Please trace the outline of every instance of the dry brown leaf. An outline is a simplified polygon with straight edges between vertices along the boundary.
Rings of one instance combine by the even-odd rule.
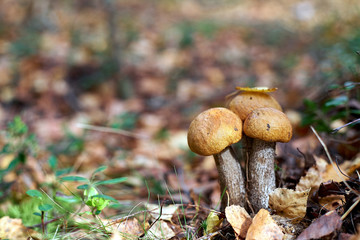
[[[122,222],[120,224],[112,225],[112,234],[110,240],[134,240],[136,239],[144,233],[143,227],[141,226],[139,222],[136,218],[132,218]]]
[[[226,217],[229,223],[230,223],[236,234],[243,238],[245,238],[248,230],[252,222],[252,220],[250,216],[244,208],[236,205],[234,205],[226,207],[225,212]]]
[[[348,175],[350,175],[354,173],[354,172],[360,168],[360,155],[359,153],[355,160],[351,161],[348,161],[352,163],[351,164],[348,168],[344,168],[344,169]],[[342,169],[343,169],[342,165],[341,168]]]
[[[30,237],[35,237],[40,238],[40,234],[35,231],[31,229],[26,228],[22,223],[22,219],[12,219],[7,216],[5,216],[0,219],[0,239],[27,239]]]
[[[322,178],[323,182],[327,182],[327,181],[331,180],[335,182],[340,182],[348,179],[347,177],[341,174],[340,173],[341,177],[337,172],[340,170],[334,168],[333,165],[329,164],[328,164],[326,168],[326,171],[323,173]],[[339,166],[342,170],[345,174],[346,172],[345,168],[346,170],[351,164],[351,162],[350,161],[346,161]]]
[[[294,221],[301,220],[305,215],[306,211],[307,201],[310,189],[302,191],[295,191],[291,189],[277,188],[269,196],[269,205],[272,210],[276,211],[276,215],[277,214],[281,216],[290,218]]]
[[[316,161],[316,165],[310,168],[305,176],[302,177],[296,187],[296,191],[303,191],[309,189],[313,187],[319,186],[319,184],[323,182],[322,176],[325,171],[328,164],[324,159],[314,156],[314,157]]]
[[[336,181],[334,182],[339,182],[343,181],[348,180],[348,177],[344,176],[342,173],[341,174],[337,168],[338,167],[334,168],[334,166],[330,164],[329,163],[323,175],[323,182],[325,182],[331,180]],[[346,161],[342,163],[339,167],[346,175],[352,175],[356,170],[360,168],[360,156],[358,156],[355,160],[351,161]]]
[[[332,195],[328,196],[319,198],[319,204],[329,211],[335,210],[339,208],[339,206],[342,206],[345,201],[345,196],[341,195]]]
[[[317,219],[306,229],[298,236],[297,240],[318,239],[329,235],[337,230],[341,228],[342,222],[341,218],[337,213],[336,211],[333,211],[329,212]]]
[[[280,228],[276,223],[271,217],[268,211],[264,209],[261,209],[255,216],[251,225],[248,230],[246,237],[246,240],[258,240],[260,239],[265,240],[279,240],[283,238],[284,234]]]

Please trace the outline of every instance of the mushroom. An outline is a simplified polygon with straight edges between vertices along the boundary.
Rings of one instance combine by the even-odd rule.
[[[229,109],[236,113],[241,119],[243,122],[249,114],[254,110],[258,108],[269,107],[282,111],[282,109],[278,102],[271,96],[268,94],[264,92],[256,92],[250,91],[248,92],[245,91],[241,92],[232,99],[228,105]]]
[[[249,176],[247,180],[249,184],[248,187],[248,198],[255,212],[257,212],[262,208],[267,208],[268,206],[269,195],[275,188],[275,175],[274,168],[275,148],[276,142],[289,142],[292,136],[292,127],[289,120],[283,112],[272,108],[258,108],[251,112],[244,121],[243,129],[245,134],[252,139],[252,147],[249,156],[248,168]]]
[[[246,194],[242,172],[240,164],[235,155],[234,151],[230,145],[237,142],[242,138],[242,121],[235,113],[225,108],[211,108],[199,114],[191,123],[189,128],[187,137],[189,146],[192,151],[198,154],[206,156],[213,155],[218,170],[221,192],[223,193],[228,192],[224,196],[221,203],[221,210],[224,210],[228,203],[231,205],[235,204],[245,207],[245,194]]]

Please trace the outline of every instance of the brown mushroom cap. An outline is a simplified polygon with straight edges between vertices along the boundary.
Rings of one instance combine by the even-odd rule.
[[[260,139],[269,142],[289,142],[292,136],[292,127],[286,115],[282,112],[278,110],[271,108],[258,108],[251,112],[246,119],[244,123],[244,131],[246,135],[250,137]]]
[[[282,109],[278,102],[271,96],[269,94],[261,92],[241,92],[231,100],[229,104],[229,109],[236,113],[240,118],[244,121],[249,114],[254,110],[258,108],[263,108],[268,107],[276,109],[280,111],[282,111]]]
[[[196,153],[204,156],[213,155],[219,153],[223,150],[228,146],[239,141],[242,136],[242,121],[236,114],[229,110],[225,108],[211,108],[199,114],[191,123],[188,132],[188,144],[191,150]]]

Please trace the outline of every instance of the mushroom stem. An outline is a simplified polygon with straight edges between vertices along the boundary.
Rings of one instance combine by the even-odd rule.
[[[221,191],[222,195],[224,193],[221,203],[221,211],[224,211],[227,205],[233,205],[235,204],[240,206],[245,207],[245,194],[246,194],[244,181],[241,167],[240,163],[237,159],[234,151],[232,147],[229,146],[219,153],[213,155],[215,160],[218,172]]]
[[[256,214],[261,208],[267,209],[268,207],[269,194],[275,189],[275,175],[274,168],[275,146],[276,142],[269,142],[258,139],[252,139],[252,147],[249,155],[248,168],[249,177],[248,182],[248,197],[250,202]]]

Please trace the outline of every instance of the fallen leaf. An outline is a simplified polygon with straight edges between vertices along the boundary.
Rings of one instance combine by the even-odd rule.
[[[332,164],[328,164],[325,171],[322,175],[322,182],[326,182],[330,180],[331,180],[335,182],[339,182],[348,180],[348,177],[341,173],[338,168],[333,166]],[[356,170],[360,168],[360,156],[358,157],[352,161],[346,161],[339,165],[339,169],[340,168],[342,172],[349,176],[353,174]]]
[[[327,196],[320,198],[319,196],[319,204],[324,208],[329,211],[335,210],[339,208],[339,206],[342,206],[345,201],[345,196],[341,195],[329,195],[331,196]]]
[[[277,88],[260,87],[236,87],[237,90],[248,92],[273,92],[277,90]]]
[[[143,228],[140,224],[138,220],[135,218],[131,218],[133,219],[128,219],[118,224],[112,225],[112,234],[110,240],[135,240],[139,238],[144,232]]]
[[[326,182],[330,180],[337,182],[340,182],[348,179],[347,177],[341,174],[340,175],[342,176],[339,176],[338,171],[340,171],[331,164],[328,164],[325,171],[322,175],[322,182]],[[346,169],[351,165],[351,162],[350,161],[346,161],[340,165],[339,168],[342,169],[343,172],[346,173]]]
[[[325,182],[331,180],[335,182],[339,182],[343,181],[348,180],[348,177],[347,177],[339,171],[338,167],[329,164],[326,170],[323,175],[323,182]],[[356,170],[360,168],[360,157],[358,157],[352,161],[346,161],[339,165],[339,167],[343,173],[344,173],[349,176],[353,174]]]
[[[168,226],[167,222],[163,221],[159,220],[161,221],[158,221],[148,230],[146,234],[145,239],[169,239],[175,236],[175,234],[173,230]]]
[[[213,211],[211,211],[208,216],[206,220],[206,234],[215,232],[221,223],[222,223],[223,219],[220,219],[217,213]]]
[[[337,213],[336,211],[331,211],[322,216],[317,219],[306,229],[298,236],[297,240],[318,239],[329,235],[337,230],[341,229],[342,222],[341,218]]]
[[[226,218],[229,223],[230,223],[236,234],[242,238],[245,238],[248,230],[252,222],[252,218],[251,217],[244,208],[236,205],[234,205],[226,207],[225,212]]]
[[[310,189],[302,191],[295,191],[291,189],[277,188],[269,195],[269,207],[277,213],[278,215],[292,219],[292,221],[299,221],[305,216],[306,212],[307,202]]]
[[[156,204],[152,204],[148,203],[147,205],[146,203],[146,207],[154,219],[156,219],[170,221],[174,214],[177,210],[178,209],[178,205],[161,206]],[[160,215],[160,219],[159,217]]]
[[[252,223],[248,230],[246,237],[246,240],[260,240],[258,239],[265,240],[279,240],[283,238],[284,234],[280,228],[276,223],[271,217],[268,211],[264,209],[260,209],[260,210],[255,216],[253,219]]]
[[[344,169],[348,175],[350,175],[354,173],[354,172],[360,168],[360,153],[356,158],[355,160],[351,161],[346,161],[351,163],[348,168],[346,168]],[[343,169],[343,167],[340,168]]]
[[[328,164],[324,159],[314,156],[316,163],[316,165],[310,168],[305,176],[302,177],[296,187],[296,191],[303,191],[309,189],[313,187],[319,186],[320,183],[323,182],[322,175],[325,171]]]
[[[31,237],[40,239],[40,234],[35,231],[24,226],[21,219],[12,219],[7,216],[5,216],[0,219],[0,239],[27,239]]]
[[[330,210],[326,205],[327,204],[335,205],[330,207],[336,208],[338,204],[342,205],[347,202],[351,199],[347,199],[347,195],[348,189],[346,185],[342,182],[338,183],[338,182],[329,181],[320,184],[319,188],[314,188],[308,201],[306,214],[307,218],[311,220],[319,217],[319,216],[324,214]],[[338,201],[330,202],[331,200],[327,197],[337,197]],[[339,214],[344,211],[344,208],[338,208]],[[356,185],[350,182],[349,181],[348,184]],[[353,195],[354,198],[357,195]],[[329,201],[327,202],[321,202],[323,201]],[[342,198],[344,200],[342,203]]]

